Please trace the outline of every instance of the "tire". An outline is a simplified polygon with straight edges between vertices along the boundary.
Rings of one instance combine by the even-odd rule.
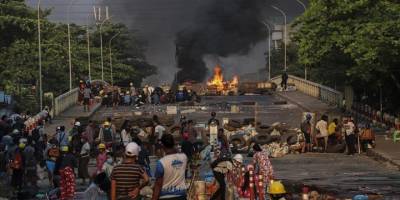
[[[297,134],[291,133],[286,133],[282,135],[280,140],[282,144],[283,143],[287,143],[288,145],[292,145],[296,143],[297,143]]]
[[[268,134],[259,134],[255,136],[254,135],[253,141],[257,144],[261,145],[268,144],[270,143],[272,139],[270,135]]]
[[[244,147],[246,144],[246,142],[244,138],[242,137],[244,136],[238,135],[234,135],[229,138],[229,142],[231,145],[232,143],[234,147],[240,146],[238,147]]]
[[[249,125],[250,123],[254,123],[255,121],[255,119],[253,118],[247,118],[243,119],[243,120],[242,124],[245,125]]]
[[[287,103],[288,102],[283,100],[281,101],[277,101],[272,104],[276,105],[286,105]]]
[[[329,153],[344,153],[346,149],[346,147],[345,143],[341,144],[333,145],[328,145],[327,150],[326,152]]]

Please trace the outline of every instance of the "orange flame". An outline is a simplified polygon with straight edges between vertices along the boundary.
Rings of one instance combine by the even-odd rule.
[[[215,87],[216,90],[220,92],[225,90],[229,90],[238,86],[239,83],[238,78],[237,76],[234,76],[232,80],[233,81],[224,81],[224,78],[222,72],[222,68],[218,65],[214,68],[213,72],[214,70],[213,78],[207,82],[207,85],[210,86]]]

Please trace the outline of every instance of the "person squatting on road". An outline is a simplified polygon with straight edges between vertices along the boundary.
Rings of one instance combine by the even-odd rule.
[[[149,178],[142,167],[137,163],[137,159],[140,151],[139,145],[133,142],[131,142],[126,146],[125,150],[125,154],[122,163],[115,166],[112,172],[111,177],[111,200],[123,200],[140,199],[139,194],[141,189],[148,184]]]

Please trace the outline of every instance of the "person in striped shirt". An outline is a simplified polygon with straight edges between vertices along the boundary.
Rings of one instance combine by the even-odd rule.
[[[138,198],[141,189],[148,184],[149,178],[147,174],[137,162],[137,158],[140,152],[140,148],[136,143],[132,142],[126,146],[125,152],[125,156],[122,163],[114,167],[111,176],[111,200],[133,200]]]

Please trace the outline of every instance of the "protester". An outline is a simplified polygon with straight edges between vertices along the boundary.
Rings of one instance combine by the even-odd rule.
[[[113,130],[109,121],[105,121],[102,128],[101,127],[99,134],[98,139],[103,145],[104,143],[107,148],[111,148],[114,140],[114,134]]]
[[[219,121],[216,117],[216,112],[211,112],[211,117],[208,121],[208,125],[209,127],[212,122],[214,122],[218,127],[220,125]]]
[[[132,139],[130,133],[131,129],[127,122],[128,121],[126,121],[123,126],[123,128],[121,132],[121,140],[124,146],[124,147],[129,143],[133,140]]]
[[[226,150],[222,150],[217,153],[217,158],[216,160],[212,162],[211,166],[214,176],[215,180],[217,181],[219,186],[217,190],[212,196],[209,200],[215,200],[219,199],[220,200],[224,200],[225,198],[226,189],[225,176],[226,176],[228,172],[232,171],[233,167],[232,161],[231,160],[230,155]]]
[[[60,126],[60,129],[56,136],[56,138],[58,142],[58,146],[68,146],[69,144],[69,135],[65,130],[65,126]]]
[[[83,98],[84,112],[88,111],[89,113],[90,111],[90,101],[92,94],[92,93],[91,89],[89,85],[86,85],[86,86],[83,92]]]
[[[107,158],[106,145],[102,143],[101,142],[98,146],[99,153],[96,158],[96,174],[98,174],[102,172],[102,168],[104,163],[106,162]]]
[[[272,165],[269,159],[268,152],[262,149],[259,144],[254,144],[253,147],[254,152],[255,152],[253,156],[253,165],[258,169],[258,173],[256,174],[263,174],[264,176],[264,186],[267,186],[269,183],[271,179],[272,181],[274,177],[274,173]]]
[[[85,129],[85,131],[83,135],[87,138],[88,143],[92,146],[94,141],[95,129],[95,125],[93,121],[89,120],[89,122]]]
[[[137,162],[137,158],[139,154],[140,148],[136,143],[132,142],[126,146],[125,151],[125,155],[122,163],[114,167],[111,176],[111,200],[122,199],[136,199],[139,195],[141,189],[148,184],[149,180],[148,176]],[[139,181],[144,180],[141,182]]]
[[[23,151],[25,147],[25,143],[19,143],[19,145],[14,145],[14,147],[9,150],[10,156],[9,154],[10,162],[10,167],[12,171],[11,184],[14,189],[18,191],[22,188],[23,184],[24,175],[23,156]]]
[[[328,143],[330,144],[334,144],[336,143],[336,139],[338,128],[338,119],[336,118],[329,124],[328,129]]]
[[[375,146],[375,134],[372,129],[369,123],[367,123],[365,129],[363,129],[360,135],[361,145],[363,152],[365,152],[370,148],[374,148]]]
[[[218,136],[217,134],[218,140],[218,145],[220,150],[228,150],[229,148],[229,143],[227,138],[225,134],[224,135],[224,130],[225,129],[221,128],[219,129],[218,130]]]
[[[24,148],[23,152],[25,176],[27,182],[29,182],[33,188],[37,188],[37,161],[35,157],[35,149],[32,144],[32,138],[28,138],[26,147]]]
[[[157,161],[155,175],[156,180],[154,186],[152,200],[164,199],[165,200],[186,200],[186,194],[185,171],[187,163],[187,159],[186,155],[182,153],[178,153],[174,147],[175,143],[173,136],[169,134],[164,134],[161,140],[165,153],[164,157]]]
[[[287,70],[285,70],[282,75],[281,80],[282,78],[281,82],[281,86],[282,90],[285,90],[283,91],[287,90],[287,87],[288,75],[286,71]]]
[[[347,155],[354,155],[354,153],[356,153],[355,145],[356,139],[355,133],[356,129],[356,127],[352,119],[348,119],[344,122],[346,123],[343,125],[345,132],[345,137],[347,148]]]
[[[188,134],[184,134],[183,137],[183,138],[180,144],[181,148],[181,150],[186,156],[188,161],[187,163],[187,167],[188,165],[191,169],[191,164],[193,164],[193,156],[195,149],[193,145],[194,144],[189,141],[189,137]],[[187,168],[185,174],[187,178],[188,176],[187,172],[188,172]],[[192,170],[191,173],[192,175]]]
[[[142,166],[145,170],[149,177],[150,175],[151,177],[150,164],[150,157],[149,159],[150,153],[148,149],[147,149],[146,145],[143,145],[142,141],[138,138],[136,138],[132,141],[136,143],[140,146],[140,150],[138,158],[138,164]]]
[[[305,139],[306,150],[307,152],[311,152],[312,150],[311,130],[312,126],[311,127],[311,122],[310,122],[312,118],[311,114],[308,113],[306,116],[306,119],[302,122],[301,126],[301,130],[304,135]]]
[[[57,161],[56,164],[55,170],[57,170],[59,174],[60,178],[60,183],[59,181],[61,195],[60,196],[60,200],[71,200],[74,198],[75,194],[75,183],[76,185],[75,179],[74,168],[78,167],[77,166],[77,162],[74,155],[70,152],[68,146],[62,146],[61,149],[62,154]]]
[[[328,144],[328,116],[324,115],[321,118],[321,120],[317,122],[316,126],[317,134],[315,138],[315,142],[317,145],[318,148],[319,146],[319,139],[321,139],[322,138],[324,142],[323,151],[326,152]]]
[[[50,185],[54,185],[53,180],[55,165],[57,160],[60,155],[60,151],[57,145],[58,143],[58,141],[54,138],[50,140],[49,143],[46,148],[45,153],[45,158],[46,166],[48,174],[49,183]]]
[[[161,157],[162,150],[161,139],[164,134],[165,134],[166,130],[166,128],[160,124],[161,123],[157,120],[154,121],[155,127],[155,128],[154,132],[157,139],[156,146],[155,144],[156,155],[160,157]]]
[[[90,178],[88,170],[88,166],[90,159],[90,153],[91,147],[86,137],[82,137],[81,140],[82,145],[79,156],[78,177],[81,178],[82,178],[82,185],[86,185],[86,179]]]
[[[109,179],[111,176],[111,174],[116,164],[113,157],[114,157],[112,152],[107,152],[107,158],[102,167],[102,170],[107,176]]]
[[[267,192],[269,195],[269,199],[272,200],[286,200],[285,195],[286,197],[286,191],[284,185],[279,181],[273,181],[268,188]]]

